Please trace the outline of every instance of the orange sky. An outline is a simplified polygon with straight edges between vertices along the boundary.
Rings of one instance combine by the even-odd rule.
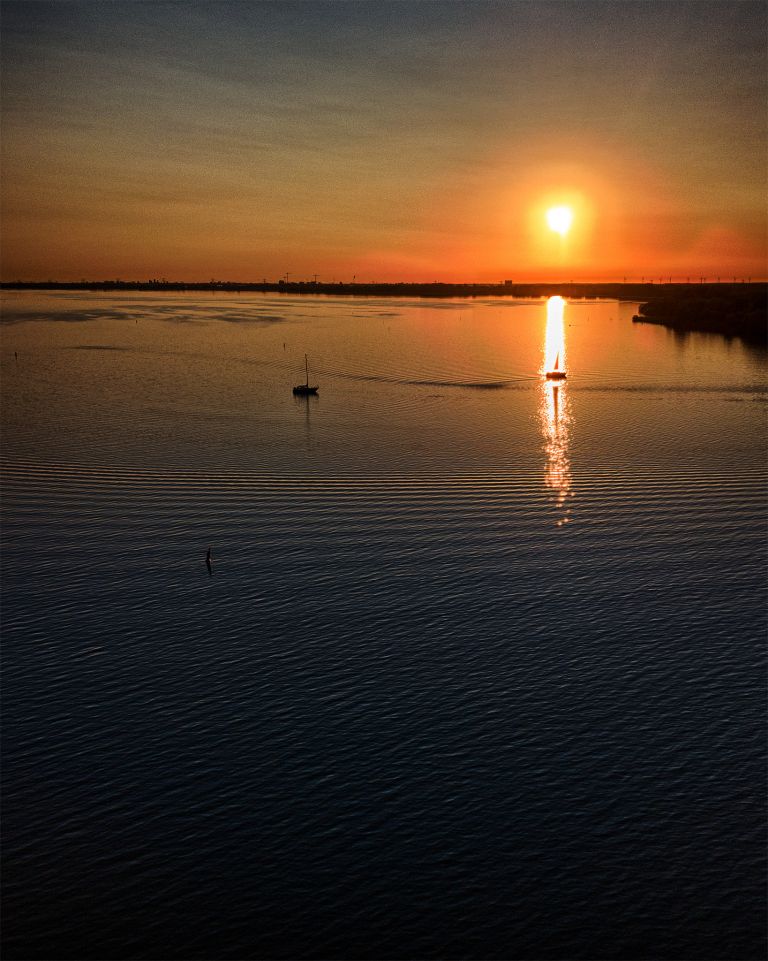
[[[766,91],[765,8],[761,3],[663,4],[437,4],[424,4],[64,4],[4,4],[2,278],[37,280],[90,278],[224,280],[294,279],[462,281],[602,279],[766,275]],[[546,228],[545,210],[557,202],[573,206],[574,227],[564,239]]]

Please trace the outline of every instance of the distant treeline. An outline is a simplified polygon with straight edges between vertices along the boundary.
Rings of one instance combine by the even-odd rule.
[[[28,282],[19,280],[0,284],[3,289],[110,291],[139,291],[257,292],[362,296],[410,296],[447,298],[458,297],[501,296],[532,298],[556,295],[573,298],[603,298],[633,301],[644,301],[661,294],[695,292],[706,297],[711,292],[725,293],[765,287],[767,285],[741,282],[733,283],[536,283],[520,284],[509,281],[495,284],[423,283],[326,283],[318,281],[239,282],[233,281],[190,282],[162,280],[128,281],[114,280],[67,282]]]
[[[670,290],[661,287],[649,300],[640,306],[638,314],[633,317],[633,321],[659,324],[681,331],[704,331],[739,337],[750,342],[764,344],[768,343],[768,284],[758,283],[743,285],[729,285],[685,286]]]
[[[456,298],[501,296],[530,299],[559,295],[569,299],[614,299],[642,303],[634,321],[662,324],[680,330],[710,331],[763,343],[768,339],[766,313],[768,302],[768,283],[555,283],[519,284],[508,281],[499,284],[399,283],[373,283],[271,282],[251,283],[224,281],[193,283],[162,280],[140,281],[107,280],[72,282],[3,282],[1,289],[58,290],[104,292],[120,291],[237,293],[246,292],[356,296]]]

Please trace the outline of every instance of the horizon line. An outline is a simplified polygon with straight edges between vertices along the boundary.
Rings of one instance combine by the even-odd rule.
[[[132,279],[112,278],[68,280],[27,280],[18,278],[0,281],[0,289],[10,289],[28,287],[68,287],[77,288],[97,286],[162,288],[167,287],[184,287],[208,289],[241,288],[273,288],[280,289],[303,288],[319,289],[326,288],[381,288],[412,287],[435,288],[445,287],[462,288],[498,288],[504,290],[527,287],[581,287],[616,286],[620,287],[703,286],[737,286],[768,283],[768,277],[740,277],[736,275],[692,275],[675,276],[675,275],[599,280],[518,280],[507,279],[496,281],[417,281],[335,280],[289,280],[285,278],[253,280],[175,280],[167,278]]]

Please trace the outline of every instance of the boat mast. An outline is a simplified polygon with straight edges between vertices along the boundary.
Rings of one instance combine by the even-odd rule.
[[[306,383],[307,388],[309,386],[308,369],[308,365],[307,356],[305,353],[305,361]]]

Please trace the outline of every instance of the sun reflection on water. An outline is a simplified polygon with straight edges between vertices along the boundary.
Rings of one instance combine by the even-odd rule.
[[[542,373],[555,369],[556,365],[562,370],[566,370],[565,336],[564,331],[564,318],[565,300],[559,296],[553,296],[548,299],[546,307],[547,313],[545,342]]]
[[[540,419],[546,457],[545,483],[558,510],[558,527],[568,522],[572,482],[569,446],[571,419],[571,411],[567,388],[564,383],[545,380],[541,385]],[[551,297],[547,303],[547,315],[543,373],[554,368],[559,357],[559,370],[565,370],[565,343],[563,318],[565,302],[559,297]]]

